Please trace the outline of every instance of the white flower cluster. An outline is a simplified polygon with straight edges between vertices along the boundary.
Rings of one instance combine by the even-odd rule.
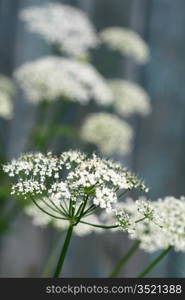
[[[37,153],[33,154],[31,153],[23,155],[19,158],[17,160],[13,159],[10,164],[4,165],[3,169],[7,173],[8,173],[10,177],[14,177],[18,175],[20,176],[20,179],[33,179],[34,178],[40,182],[45,182],[46,177],[50,178],[51,177],[58,178],[60,169],[62,168],[58,158],[54,156],[49,152],[46,156],[41,153]]]
[[[7,119],[9,119],[12,117],[13,111],[13,107],[12,98],[15,92],[13,83],[12,82],[10,79],[3,75],[0,75],[0,117]]]
[[[97,46],[98,40],[95,29],[84,12],[78,9],[68,5],[64,5],[57,3],[48,3],[40,7],[38,6],[32,6],[22,10],[20,16],[22,20],[26,22],[29,31],[40,35],[50,44],[58,46],[59,50],[73,56],[83,56],[88,54],[89,48],[93,48]]]
[[[112,189],[106,187],[100,188],[102,187],[98,188],[97,188],[95,192],[95,196],[93,202],[96,205],[101,207],[102,208],[106,208],[108,212],[110,210],[111,212],[114,203],[116,203],[118,199],[114,189],[110,190]]]
[[[143,39],[135,32],[130,29],[119,27],[111,27],[105,29],[101,32],[100,33],[100,37],[103,43],[104,43],[110,48],[118,51],[123,55],[129,56],[133,58],[137,63],[142,64],[146,63],[149,59],[149,50],[147,45]]]
[[[44,100],[49,101],[56,101],[57,99],[64,98],[74,102],[78,102],[83,105],[87,104],[92,98],[100,105],[108,105],[112,103],[112,94],[110,89],[103,77],[101,76],[91,64],[70,59],[53,56],[47,56],[49,57],[40,58],[33,62],[29,62],[18,68],[14,74],[15,78],[25,93],[30,102],[37,103]]]
[[[105,155],[118,154],[127,154],[131,149],[133,135],[133,131],[130,125],[120,119],[115,115],[108,113],[101,112],[103,113],[95,113],[88,115],[84,123],[81,128],[81,132],[80,132],[82,140],[89,143],[95,144],[98,148],[99,151]]]
[[[143,116],[144,116],[148,115],[151,111],[151,107],[150,98],[149,96],[144,89],[135,83],[125,80],[120,79],[116,79],[114,80],[110,80],[110,87],[112,91],[114,97],[114,101],[113,104],[115,109],[117,113],[125,117],[135,114],[139,114]]]
[[[177,251],[185,251],[185,198],[181,197],[180,199],[170,196],[151,202],[150,204],[142,199],[137,203],[130,199],[121,205],[122,209],[129,215],[132,220],[135,220],[142,217],[140,216],[142,215],[146,216],[145,220],[137,223],[137,226],[135,226],[135,230],[130,234],[130,238],[140,240],[140,247],[146,251],[151,252],[161,249],[165,249],[171,246]]]
[[[61,209],[68,212],[73,211],[73,214],[80,209],[79,207],[88,201],[89,204],[98,207],[104,208],[108,211],[112,210],[114,204],[118,199],[117,192],[120,190],[131,190],[135,188],[146,190],[145,185],[133,175],[125,169],[122,168],[120,164],[115,163],[109,160],[105,160],[98,157],[94,154],[92,157],[88,157],[83,153],[75,151],[70,151],[62,153],[58,158],[54,156],[50,153],[44,155],[40,153],[32,154],[26,154],[8,164],[3,166],[4,172],[8,173],[10,177],[15,177],[15,183],[12,187],[12,194],[21,195],[34,199],[49,198],[52,206],[61,205]]]

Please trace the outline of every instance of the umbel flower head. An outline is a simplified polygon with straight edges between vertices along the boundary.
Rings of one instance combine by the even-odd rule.
[[[140,241],[140,247],[146,251],[151,252],[172,247],[177,251],[185,251],[185,200],[184,196],[179,199],[172,196],[168,196],[163,199],[159,199],[155,201],[150,202],[142,198],[135,202],[131,199],[127,199],[127,201],[122,203],[121,206],[125,213],[129,215],[132,224],[133,219],[145,218],[142,222],[138,222],[135,230],[129,233],[130,238]]]
[[[4,118],[5,119],[9,119],[12,117],[13,111],[13,107],[12,98],[14,94],[15,91],[14,86],[11,80],[5,76],[4,75],[0,75],[0,117]]]
[[[137,188],[146,191],[144,183],[138,179],[119,164],[112,162],[112,161],[99,158],[95,154],[90,157],[83,153],[76,151],[63,152],[59,157],[53,156],[51,152],[45,155],[40,153],[32,154],[26,154],[8,164],[4,165],[3,169],[9,176],[14,178],[15,183],[12,186],[11,190],[13,195],[19,195],[31,200],[41,211],[54,219],[65,220],[76,226],[79,222],[88,224],[84,218],[94,213],[98,209],[103,209],[107,212],[114,211],[114,206],[117,202],[121,191],[125,192]],[[46,218],[45,223],[49,222]]]
[[[113,94],[114,100],[113,104],[114,106],[115,111],[120,115],[126,117],[128,117],[134,114],[137,114],[143,116],[147,116],[151,111],[151,107],[150,98],[146,91],[141,87],[135,83],[126,80],[118,79],[114,79],[116,80],[111,80],[109,81],[109,85]]]
[[[78,9],[68,5],[64,5],[56,2],[57,3],[48,3],[42,6],[32,6],[22,10],[20,16],[22,20],[26,22],[27,27],[29,31],[38,34],[51,45],[57,46],[59,50],[73,56],[83,56],[88,54],[89,48],[93,48],[97,46],[98,40],[94,26],[90,22],[86,14],[82,11]]]
[[[149,59],[149,50],[147,45],[143,39],[135,32],[130,29],[119,27],[109,27],[111,28],[107,28],[100,32],[100,38],[104,44],[106,44],[110,49],[114,50],[119,51],[122,55],[132,57],[138,64],[142,64],[146,63]]]
[[[126,154],[130,152],[131,148],[133,135],[133,131],[130,125],[124,121],[120,119],[115,115],[108,113],[95,113],[88,115],[85,121],[81,128],[81,138],[86,142],[93,144],[97,146],[99,151],[105,155],[118,154]]]
[[[44,100],[51,102],[62,98],[70,101],[77,102],[83,105],[87,104],[92,99],[94,99],[98,105],[108,105],[112,103],[112,93],[106,81],[91,64],[70,59],[53,56],[48,56],[25,64],[21,66],[16,70],[14,75],[16,80],[23,90],[28,100],[33,103],[37,103]]]

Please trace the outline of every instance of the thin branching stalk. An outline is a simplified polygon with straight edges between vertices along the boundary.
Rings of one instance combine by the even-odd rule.
[[[57,206],[55,206],[55,205],[50,199],[50,201],[53,205],[52,207],[48,202],[43,199],[45,198],[41,198],[42,201],[47,207],[56,212],[59,214],[62,212],[60,211],[59,210]]]
[[[128,261],[138,249],[139,247],[140,242],[138,240],[137,242],[133,244],[133,245],[128,251],[121,259],[117,264],[113,270],[108,277],[110,278],[114,278],[118,276],[121,271],[122,271],[124,266],[125,266]]]
[[[129,191],[129,189],[124,190],[119,196],[118,194],[118,199],[119,199]]]
[[[143,218],[136,220],[135,223],[138,223],[144,221],[146,218],[147,220],[147,217],[143,217]]]
[[[85,224],[86,224],[91,226],[99,228],[108,229],[118,228],[120,226],[116,225],[105,226],[103,225],[93,224],[88,222],[82,221],[79,222]]]
[[[162,252],[159,256],[150,263],[137,277],[138,278],[143,278],[158,264],[169,252],[172,248],[172,246],[169,247],[163,251]]]
[[[38,208],[43,212],[48,215],[54,218],[64,220],[68,220],[68,219],[56,216],[48,212],[39,206],[35,200],[34,200],[32,196],[30,196],[30,197],[33,202],[37,207]]]

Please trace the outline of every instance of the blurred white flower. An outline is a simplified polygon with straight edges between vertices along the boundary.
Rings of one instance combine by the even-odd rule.
[[[180,197],[179,199],[172,196],[168,196],[163,199],[159,199],[157,205],[164,220],[164,227],[165,235],[164,239],[168,240],[169,245],[174,247],[176,251],[181,251],[185,252],[185,197]]]
[[[32,218],[33,225],[37,226],[44,227],[48,226],[51,222],[52,221],[52,217],[46,214],[45,214],[40,210],[35,206],[37,205],[32,204],[30,205],[26,205],[24,208],[24,212],[29,216]],[[38,200],[37,202],[39,206],[42,206],[44,208],[48,207],[45,204],[44,207],[43,206],[43,202],[42,200]]]
[[[152,215],[155,210],[155,219],[151,220],[147,218],[143,221],[138,223],[134,231],[130,234],[130,238],[140,240],[140,247],[146,251],[151,252],[156,251],[161,249],[165,249],[171,246],[177,251],[181,251],[185,252],[185,197],[178,199],[172,196],[168,196],[163,199],[160,199],[156,201],[152,201],[149,205],[153,207],[152,211]],[[141,213],[138,209],[137,203],[131,199],[127,199],[127,201],[121,204],[122,209],[130,216],[130,218],[135,220],[141,217]],[[142,212],[145,213],[147,207],[142,205]],[[142,199],[139,200],[141,205]]]
[[[27,27],[29,31],[35,33],[39,34],[49,43],[58,46],[59,50],[64,52],[70,55],[77,56],[82,56],[87,55],[89,48],[97,47],[98,40],[94,26],[90,22],[87,15],[82,11],[78,9],[68,5],[64,5],[56,2],[57,3],[48,3],[42,6],[32,6],[22,10],[20,14],[21,19],[26,22]]]
[[[104,43],[110,48],[118,51],[123,55],[129,56],[133,58],[137,63],[142,64],[146,63],[149,59],[149,49],[145,41],[140,37],[138,33],[135,32],[130,29],[119,27],[109,27],[111,28],[107,28],[100,32],[100,37],[103,43]]]
[[[84,123],[81,128],[81,136],[82,140],[86,141],[86,142],[94,144],[98,147],[99,151],[106,155],[110,155],[114,153],[121,154],[126,154],[131,150],[133,134],[133,131],[129,124],[124,121],[120,119],[115,115],[109,113],[105,113],[94,113],[89,115],[86,119]]]
[[[5,119],[9,119],[12,117],[13,111],[13,107],[12,98],[15,92],[14,86],[11,79],[3,75],[0,75],[0,117],[4,118]]]
[[[114,101],[113,104],[116,111],[119,114],[126,117],[134,114],[138,114],[144,116],[148,115],[151,111],[151,107],[150,98],[149,96],[144,89],[135,83],[125,80],[120,79],[116,79],[114,80],[110,80],[110,87],[112,91],[114,97]]]
[[[109,105],[112,101],[112,93],[106,81],[96,70],[91,64],[70,59],[53,56],[48,56],[25,64],[19,67],[15,72],[14,76],[18,83],[26,94],[26,96],[30,102],[37,103],[43,100],[54,101],[62,97],[74,102],[78,102],[83,105],[87,104],[91,99],[95,100],[98,105]]]

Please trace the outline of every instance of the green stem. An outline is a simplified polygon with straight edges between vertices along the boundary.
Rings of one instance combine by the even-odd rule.
[[[50,277],[50,275],[56,262],[56,257],[58,257],[61,249],[61,247],[63,243],[63,237],[61,240],[61,237],[60,237],[55,246],[52,250],[49,256],[46,264],[42,273],[42,278]]]
[[[154,260],[145,268],[143,272],[142,272],[136,277],[139,278],[143,278],[158,264],[169,252],[172,248],[172,246],[169,247],[163,251],[162,252],[158,257]]]
[[[54,278],[58,278],[60,275],[64,262],[67,252],[71,238],[73,230],[73,225],[70,225],[67,232],[64,244],[60,255],[58,263],[56,267],[56,269],[54,273]]]
[[[61,101],[61,100],[56,101],[56,102],[55,106],[47,101],[42,101],[41,105],[40,105],[38,113],[39,117],[37,123],[37,128],[33,128],[33,132],[31,134],[32,146],[34,146],[40,150],[41,151],[45,151],[49,148],[51,148],[51,143],[55,139],[58,128],[58,125],[60,129],[60,123],[61,119],[70,103],[66,100]],[[64,133],[63,131],[61,135],[65,135],[69,136],[69,133],[71,136],[71,127],[69,126],[65,126],[63,127]],[[62,108],[61,106],[62,103]],[[41,118],[41,123],[40,121]],[[73,135],[75,134],[74,132]]]
[[[145,220],[146,218],[147,217],[143,217],[143,218],[136,220],[135,223],[138,223]]]
[[[117,276],[121,271],[131,256],[135,253],[139,246],[140,242],[138,240],[128,251],[123,257],[117,264],[111,273],[110,272],[109,278],[113,278],[117,277]]]
[[[87,195],[82,206],[82,208],[80,208],[80,210],[77,222],[78,224],[80,222],[81,218],[83,215],[85,208],[87,204],[88,199],[88,195]]]
[[[127,189],[123,191],[118,197],[118,199],[119,199],[129,191],[129,189]]]
[[[118,225],[113,225],[107,226],[94,224],[83,221],[79,221],[79,223],[85,224],[95,227],[99,228],[108,229],[118,228]]]

